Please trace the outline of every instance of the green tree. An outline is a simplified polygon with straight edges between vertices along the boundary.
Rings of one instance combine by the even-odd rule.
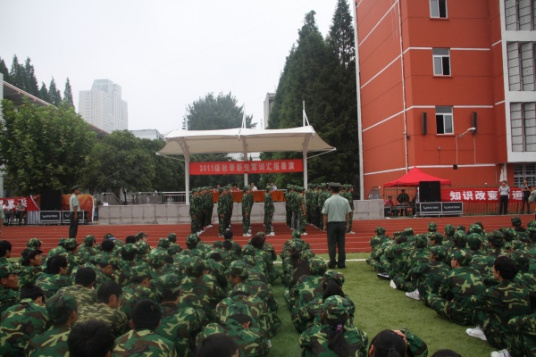
[[[274,105],[270,117],[269,128],[284,128],[302,125],[303,100],[306,104],[306,111],[309,122],[327,143],[337,147],[337,152],[316,157],[308,161],[308,175],[310,182],[338,181],[348,183],[357,184],[358,168],[357,125],[357,106],[355,72],[355,55],[352,57],[353,39],[349,34],[352,30],[348,4],[343,0],[339,0],[329,36],[324,40],[316,25],[313,11],[306,14],[304,24],[300,30],[297,44],[293,46],[287,59],[276,92]],[[286,174],[276,177],[276,185],[283,187],[288,184],[302,184],[302,174]],[[302,158],[302,153],[278,153],[276,154],[263,154],[262,158]]]
[[[4,81],[11,83],[9,71],[5,62],[4,59],[0,58],[0,73],[2,73],[4,77]]]
[[[50,103],[50,98],[48,90],[46,85],[43,81],[39,90],[38,97],[44,101],[48,103]]]
[[[35,75],[35,71],[30,59],[31,58],[27,58],[24,67],[25,83],[24,90],[33,95],[37,96],[39,91],[37,79]]]
[[[141,139],[136,138],[131,132],[125,131],[115,131],[111,134],[103,138],[100,142],[96,144],[92,154],[93,157],[100,162],[100,169],[97,175],[97,187],[102,190],[111,189],[119,198],[119,193],[121,189],[125,197],[128,192],[153,191],[152,183],[155,175],[155,167],[153,159],[143,147],[141,143]]]
[[[236,98],[230,93],[226,94],[220,93],[216,98],[213,93],[209,93],[204,98],[200,98],[192,104],[187,107],[187,111],[183,122],[188,124],[188,130],[211,130],[235,128],[241,127],[244,114],[244,107],[238,106]],[[205,176],[191,176],[191,187],[210,186],[214,186],[217,184],[225,185],[235,182],[241,182],[241,177],[234,175],[222,175],[214,176],[209,175]],[[219,153],[217,154],[209,154],[193,155],[190,161],[197,162],[222,161],[228,161],[232,159],[225,153]],[[251,128],[255,127],[257,123],[252,123],[253,116],[246,116],[246,127]]]
[[[48,92],[51,105],[52,104],[56,106],[59,106],[62,100],[61,96],[61,92],[57,89],[56,84],[54,78],[52,78],[49,87]]]
[[[74,105],[72,93],[72,89],[71,87],[69,78],[66,79],[66,80],[64,92],[64,98],[63,100],[68,103],[69,106],[74,107]]]
[[[184,163],[170,158],[156,155],[157,152],[165,146],[165,141],[158,139],[154,140],[142,139],[140,144],[152,159],[154,163],[155,173],[152,183],[152,188],[157,191],[180,191],[185,189],[184,180]]]
[[[25,70],[24,66],[20,64],[16,55],[13,56],[12,64],[9,77],[11,81],[11,84],[21,89],[25,90],[26,81]]]
[[[187,106],[187,111],[185,117],[185,122],[188,130],[213,130],[220,129],[237,128],[241,127],[244,112],[244,108],[237,105],[237,100],[231,93],[225,94],[220,93],[216,98],[213,93],[209,93],[204,98],[200,98],[192,104]],[[252,116],[246,116],[246,127],[251,128],[255,127],[257,123],[252,123]]]
[[[79,115],[75,113],[73,109],[65,106],[56,107],[38,107],[32,103],[26,102],[16,108],[10,100],[2,100],[4,122],[0,123],[0,163],[5,165],[6,179],[8,187],[12,187],[16,194],[24,195],[38,193],[44,190],[63,190],[67,192],[72,185],[78,184],[87,172],[87,166],[90,159],[89,155],[94,144],[95,135]]]

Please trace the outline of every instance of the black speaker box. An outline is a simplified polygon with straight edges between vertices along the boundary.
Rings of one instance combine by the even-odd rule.
[[[420,202],[441,202],[440,181],[420,181],[419,184],[419,194]]]
[[[57,190],[51,190],[49,191],[42,191],[41,196],[41,210],[61,210],[61,191]]]

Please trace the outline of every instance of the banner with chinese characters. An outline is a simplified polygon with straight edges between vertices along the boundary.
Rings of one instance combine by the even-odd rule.
[[[287,160],[277,160],[255,161],[235,161],[213,162],[190,162],[190,175],[221,175],[244,174],[282,173],[285,172],[303,172],[303,159],[289,159]]]
[[[441,189],[441,199],[443,202],[448,201],[477,202],[490,202],[499,201],[498,188],[465,188],[461,189]],[[521,189],[511,187],[509,199],[512,200],[517,200],[521,201],[522,197],[522,193]]]

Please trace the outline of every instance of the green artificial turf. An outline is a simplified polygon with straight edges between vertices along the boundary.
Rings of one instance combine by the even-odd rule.
[[[468,336],[465,331],[467,327],[475,327],[456,325],[441,317],[437,313],[420,302],[407,298],[403,291],[393,289],[389,287],[389,281],[378,279],[374,270],[364,262],[347,262],[347,269],[340,270],[345,274],[344,291],[354,302],[356,306],[356,314],[354,320],[356,326],[367,333],[370,341],[379,332],[385,329],[397,329],[406,328],[421,338],[427,343],[430,357],[436,350],[448,348],[454,350],[465,357],[489,356],[495,349],[486,342]],[[290,314],[283,299],[283,285],[279,282],[272,287],[279,303],[279,313],[282,323],[277,335],[272,340],[271,356],[300,356],[301,350],[298,343],[299,335],[294,329],[290,318]],[[348,254],[348,259],[364,259],[368,257],[368,253]]]

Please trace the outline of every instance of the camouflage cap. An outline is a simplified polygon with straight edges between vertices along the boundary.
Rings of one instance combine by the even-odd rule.
[[[169,233],[167,237],[170,242],[176,242],[177,236],[175,233]]]
[[[531,227],[536,228],[536,220],[531,220],[527,225],[527,227]]]
[[[511,220],[512,225],[516,227],[522,226],[521,225],[522,223],[520,218],[518,217],[512,217]]]
[[[345,280],[344,275],[340,272],[333,270],[329,270],[325,272],[323,278],[327,281],[331,280],[335,282],[340,286],[341,286],[344,284]]]
[[[327,269],[327,265],[326,260],[320,257],[313,257],[309,258],[309,268],[312,274],[314,275],[321,276],[325,273]]]
[[[77,310],[77,303],[75,298],[72,295],[64,293],[66,294],[56,294],[54,295],[46,301],[46,311],[47,309],[49,319],[54,323],[63,319],[66,313],[71,313]]]
[[[504,244],[504,237],[503,233],[497,230],[485,234],[489,242],[491,242],[494,246],[498,247],[502,247]]]
[[[196,256],[192,256],[190,259],[188,264],[186,268],[186,272],[188,276],[192,277],[196,277],[200,275],[206,268],[206,266],[202,259]]]
[[[169,242],[168,238],[160,238],[158,242],[158,247],[167,248],[169,248],[170,244],[170,240]]]
[[[65,247],[65,245],[67,242],[68,238],[60,238],[58,243],[58,247],[59,246]]]
[[[471,234],[467,235],[467,244],[471,249],[475,251],[478,250],[483,242],[483,239],[481,235],[477,233],[469,233]]]
[[[114,267],[116,270],[118,267],[118,260],[115,256],[111,255],[103,255],[97,260],[97,264],[98,264],[103,267],[110,265]]]
[[[76,238],[68,238],[64,244],[64,248],[67,250],[71,251],[75,250],[78,245]]]
[[[304,249],[304,242],[300,239],[295,239],[289,242],[289,249],[294,252],[300,251]]]
[[[186,239],[186,244],[194,244],[198,242],[199,238],[196,233],[191,233],[193,234],[188,235]]]
[[[113,237],[115,236],[111,233],[106,233],[105,235],[104,233],[103,239],[108,239],[112,237]]]
[[[273,188],[271,185],[267,185],[269,186],[266,186],[266,191],[270,191],[274,189]]]
[[[444,261],[446,257],[446,252],[444,248],[440,246],[433,246],[429,248],[431,253],[437,261]]]
[[[503,233],[505,241],[512,241],[514,238],[515,237],[515,233],[513,229],[511,228],[503,227],[499,229],[502,233]]]
[[[524,272],[528,271],[530,262],[530,256],[528,252],[520,249],[516,249],[510,256],[516,263],[519,267],[522,272]]]
[[[449,224],[447,224],[444,231],[447,236],[452,237],[454,234],[456,230],[456,229],[453,225]]]
[[[334,295],[329,297],[324,301],[323,308],[323,312],[328,321],[339,322],[343,323],[347,319],[348,315],[347,309],[345,305],[347,305],[342,297],[338,295]]]
[[[519,241],[525,243],[530,243],[529,230],[528,228],[527,231],[523,232],[516,232],[516,236]],[[533,230],[534,230],[534,228],[530,228]]]
[[[429,240],[431,241],[435,241],[437,245],[438,244],[441,244],[443,240],[443,236],[440,233],[436,232],[432,232],[427,235]]]
[[[437,231],[437,224],[434,222],[430,222],[428,225],[428,231],[433,232]]]
[[[138,240],[144,239],[143,238],[148,236],[148,234],[144,232],[138,232],[135,237]]]
[[[384,235],[386,231],[387,230],[383,227],[379,226],[375,229],[375,233],[379,235]]]
[[[141,240],[136,243],[135,244],[138,254],[145,254],[149,251],[150,247],[148,243],[142,240]]]
[[[27,247],[30,248],[34,249],[38,249],[41,247],[42,243],[42,241],[37,238],[32,238],[27,241]]]
[[[407,236],[407,237],[412,236],[414,235],[414,231],[413,228],[409,227],[404,229],[403,234]]]
[[[166,251],[162,251],[153,254],[152,251],[149,257],[149,264],[153,267],[158,268],[162,266],[165,262],[165,258],[170,255]]]
[[[17,269],[10,264],[3,264],[1,265],[0,266],[0,278],[6,278],[11,274],[18,274],[19,272]]]
[[[133,266],[129,271],[128,275],[131,281],[135,279],[143,279],[146,277],[151,277],[151,273],[149,267],[146,265],[136,265],[138,266]]]
[[[243,255],[241,259],[244,263],[248,265],[253,267],[257,265],[257,263],[254,256],[250,255]]]
[[[295,239],[300,239],[301,237],[301,232],[297,230],[296,230],[292,232],[292,238]]]
[[[423,248],[427,247],[428,243],[428,240],[426,235],[422,234],[418,234],[415,241],[415,246],[418,248]]]
[[[455,234],[454,232],[453,240],[456,242],[461,242],[459,243],[466,242],[466,235],[465,231],[461,230],[456,230]]]
[[[475,233],[482,234],[483,232],[483,231],[482,227],[478,224],[472,223],[469,228],[469,233]]]
[[[92,235],[88,235],[83,239],[84,245],[89,246],[91,246],[96,240],[94,236]]]
[[[468,252],[466,250],[460,249],[455,252],[452,259],[457,261],[460,265],[461,266],[468,266],[470,263],[472,259],[472,255]]]
[[[244,191],[247,191],[251,189],[252,188],[248,185],[247,184],[244,188]]]
[[[227,274],[230,275],[237,276],[244,280],[245,279],[247,279],[249,275],[248,271],[248,267],[245,262],[241,261],[233,261],[230,265],[227,271]]]
[[[159,276],[156,280],[152,282],[156,290],[157,293],[161,298],[165,291],[170,291],[173,293],[180,291],[181,285],[181,281],[180,277],[176,274],[166,274]]]

